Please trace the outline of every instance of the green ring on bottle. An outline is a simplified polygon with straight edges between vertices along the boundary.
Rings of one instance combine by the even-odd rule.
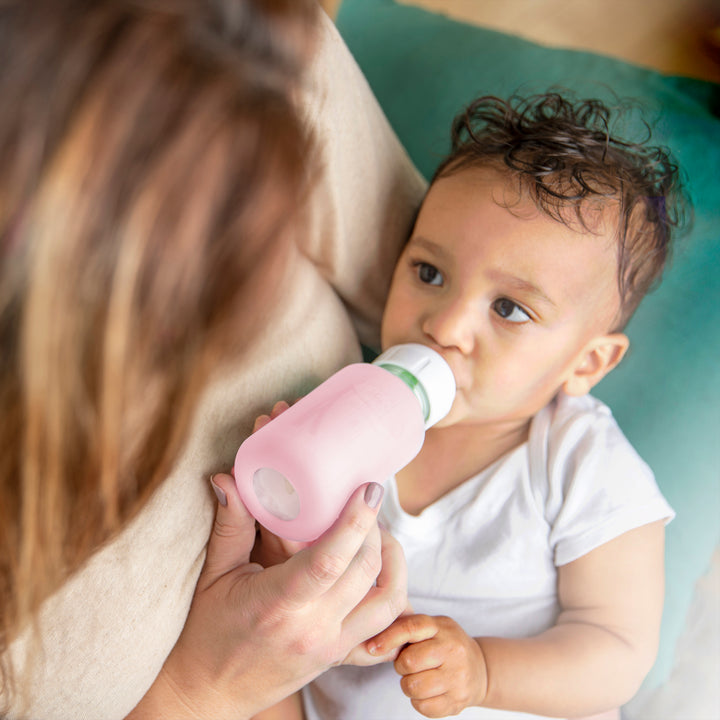
[[[428,420],[430,413],[430,404],[429,399],[423,386],[417,378],[410,372],[401,366],[390,363],[382,363],[378,365],[401,379],[413,392],[418,399],[421,405],[424,421]]]

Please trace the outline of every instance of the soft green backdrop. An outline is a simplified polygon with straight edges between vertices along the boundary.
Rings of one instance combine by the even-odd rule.
[[[693,232],[679,243],[662,285],[646,299],[627,329],[633,349],[621,366],[598,386],[595,394],[608,403],[631,441],[654,470],[659,484],[678,515],[667,531],[667,587],[661,646],[656,664],[646,682],[646,688],[660,684],[671,670],[676,641],[682,630],[697,578],[705,572],[720,535],[720,122],[720,85],[666,76],[599,55],[546,48],[519,38],[455,22],[419,9],[398,5],[390,0],[343,0],[336,22],[394,128],[420,171],[428,178],[448,148],[450,119],[476,95],[542,92],[552,86],[567,87],[580,96],[612,100],[615,96],[639,98],[645,108],[645,117],[655,125],[654,142],[669,146],[685,171],[696,211]]]

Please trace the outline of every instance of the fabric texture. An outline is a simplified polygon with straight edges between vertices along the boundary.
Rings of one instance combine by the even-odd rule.
[[[151,684],[182,630],[202,562],[214,515],[214,499],[209,484],[210,473],[229,469],[238,446],[251,430],[253,419],[280,399],[294,400],[344,365],[361,359],[358,330],[365,341],[376,341],[381,310],[396,256],[405,240],[425,185],[386,121],[366,82],[330,21],[323,17],[318,50],[308,73],[302,99],[305,116],[313,129],[323,164],[309,201],[307,221],[291,273],[272,306],[253,310],[264,315],[265,327],[239,366],[215,382],[204,399],[189,442],[176,467],[133,523],[118,538],[103,548],[47,602],[41,614],[42,656],[36,656],[30,679],[30,719],[35,720],[112,720],[123,717],[136,705]],[[17,674],[24,674],[28,634],[11,647]],[[8,717],[16,718],[17,706]]]
[[[395,481],[390,481],[380,520],[402,544],[408,564],[409,601],[416,613],[451,617],[471,636],[528,637],[550,628],[558,617],[557,567],[573,561],[621,534],[656,520],[670,520],[675,514],[658,489],[651,471],[628,442],[606,406],[591,396],[577,398],[561,395],[533,419],[528,440],[415,516],[405,513],[399,503]],[[341,667],[329,670],[304,691],[309,720],[402,720],[421,717],[401,690],[399,677],[390,663],[370,668]],[[481,720],[535,717],[530,715],[480,708],[467,708],[457,717]]]

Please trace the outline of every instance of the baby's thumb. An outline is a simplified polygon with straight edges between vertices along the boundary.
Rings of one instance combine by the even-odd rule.
[[[204,582],[210,584],[226,573],[249,563],[249,556],[255,542],[256,533],[254,520],[240,499],[233,476],[220,472],[211,478],[211,484],[218,499],[215,521],[208,545],[205,565],[203,570]]]

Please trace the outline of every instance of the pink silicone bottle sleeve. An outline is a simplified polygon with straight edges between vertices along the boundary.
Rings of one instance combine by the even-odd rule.
[[[355,364],[343,368],[282,414],[246,440],[237,453],[234,471],[239,493],[252,515],[270,531],[289,540],[313,541],[333,524],[353,491],[362,484],[372,481],[381,483],[408,463],[420,450],[424,436],[424,419],[416,397],[403,381],[380,367],[368,364]]]

